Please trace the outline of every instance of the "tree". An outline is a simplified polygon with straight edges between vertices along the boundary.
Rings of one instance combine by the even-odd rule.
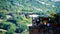
[[[14,33],[16,29],[16,25],[10,22],[3,21],[2,23],[1,21],[1,26],[3,27],[0,27],[4,29],[7,30],[7,34],[14,34]]]

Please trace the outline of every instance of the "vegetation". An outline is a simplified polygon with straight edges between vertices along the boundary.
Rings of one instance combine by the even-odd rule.
[[[28,26],[27,28],[26,24],[30,24],[32,21],[30,20],[32,19],[27,16],[29,14],[25,14],[30,12],[35,13],[41,15],[46,15],[51,17],[55,17],[53,16],[55,13],[59,13],[60,9],[59,5],[60,7],[60,2],[55,2],[48,0],[0,0],[0,29],[4,29],[7,30],[7,34],[21,33],[26,29],[28,29]]]

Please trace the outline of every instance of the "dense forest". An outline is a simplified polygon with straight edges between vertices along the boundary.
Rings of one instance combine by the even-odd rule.
[[[25,30],[29,28],[25,25],[28,24],[29,24],[33,21],[31,21],[32,19],[28,17],[28,13],[34,13],[39,15],[43,15],[47,16],[45,15],[49,16],[53,16],[50,14],[60,13],[59,10],[60,12],[60,2],[56,2],[49,0],[0,0],[0,29],[2,29],[7,30],[7,34],[21,33]]]

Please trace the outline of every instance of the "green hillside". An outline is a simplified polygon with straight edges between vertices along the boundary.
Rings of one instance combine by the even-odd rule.
[[[47,15],[52,16],[50,14],[56,13],[60,13],[59,10],[60,12],[60,2],[56,2],[49,0],[0,0],[0,29],[2,29],[7,30],[7,34],[9,34],[22,33],[26,28],[28,31],[28,27],[25,25],[30,24],[32,23],[32,19],[27,16],[29,12],[30,13],[35,13],[41,15]]]

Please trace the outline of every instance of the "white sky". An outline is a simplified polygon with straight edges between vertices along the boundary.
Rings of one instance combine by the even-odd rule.
[[[50,0],[52,1],[59,2],[60,0]]]

